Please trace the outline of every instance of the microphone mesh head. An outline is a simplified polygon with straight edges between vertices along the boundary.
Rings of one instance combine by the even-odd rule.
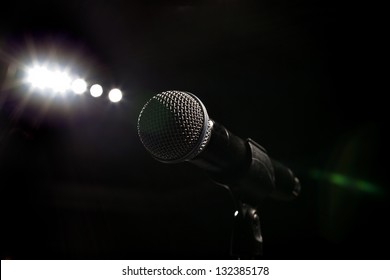
[[[209,119],[205,108],[201,101],[191,93],[178,91],[167,91],[156,95],[147,102],[141,111],[138,120],[138,133],[141,141],[147,150],[158,160],[164,162],[179,162],[191,159],[203,150],[209,139],[212,123]]]

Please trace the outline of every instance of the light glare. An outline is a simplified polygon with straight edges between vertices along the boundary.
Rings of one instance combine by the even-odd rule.
[[[99,84],[95,84],[91,86],[90,90],[90,94],[94,97],[99,97],[101,96],[103,92],[103,88]]]
[[[58,71],[52,71],[43,66],[35,66],[27,70],[27,79],[26,77],[27,82],[31,84],[33,88],[47,89],[51,90],[55,92],[64,92],[69,90],[71,82],[70,76],[65,72],[57,70]]]
[[[87,84],[85,80],[81,79],[77,79],[72,82],[72,86],[71,87],[74,93],[79,94],[81,94],[85,92],[87,88]]]
[[[118,89],[114,88],[116,89],[112,89],[109,93],[108,98],[109,96],[110,101],[115,103],[120,101],[121,100],[123,95],[122,96],[122,92]]]
[[[36,66],[27,70],[27,82],[31,84],[34,88],[35,87],[42,89],[46,87],[46,76],[47,78],[49,72],[47,68],[42,66]]]
[[[48,79],[48,88],[53,90],[55,92],[60,92],[62,93],[68,90],[69,90],[71,83],[71,79],[69,75],[65,72],[57,71],[53,72],[49,72]]]

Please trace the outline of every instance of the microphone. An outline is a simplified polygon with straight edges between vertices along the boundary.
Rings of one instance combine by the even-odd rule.
[[[239,200],[256,204],[263,199],[269,197],[279,200],[291,200],[297,197],[301,189],[299,181],[290,169],[269,157],[265,149],[250,138],[245,140],[233,134],[222,125],[209,118],[206,108],[200,100],[192,93],[181,91],[165,91],[154,96],[145,104],[139,115],[137,128],[140,139],[147,151],[157,160],[164,163],[170,163],[189,162],[206,171],[211,178],[218,184],[229,187]]]

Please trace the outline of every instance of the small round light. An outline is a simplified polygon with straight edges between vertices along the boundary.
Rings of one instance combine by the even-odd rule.
[[[94,97],[99,97],[101,96],[103,92],[103,88],[99,84],[95,84],[91,86],[90,90],[90,94]]]
[[[118,89],[115,88],[110,91],[108,96],[110,101],[115,103],[120,101],[121,100],[123,95],[122,96],[122,92]]]
[[[79,94],[81,94],[85,92],[87,88],[87,84],[85,80],[81,79],[77,79],[73,81],[71,87],[74,93]]]

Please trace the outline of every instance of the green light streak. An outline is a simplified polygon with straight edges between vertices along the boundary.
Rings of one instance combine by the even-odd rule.
[[[319,170],[312,170],[309,175],[314,179],[321,181],[326,181],[331,183],[337,186],[347,189],[355,190],[360,192],[364,192],[369,194],[378,195],[383,193],[382,189],[378,186],[370,182],[350,177],[339,173],[327,172]]]

